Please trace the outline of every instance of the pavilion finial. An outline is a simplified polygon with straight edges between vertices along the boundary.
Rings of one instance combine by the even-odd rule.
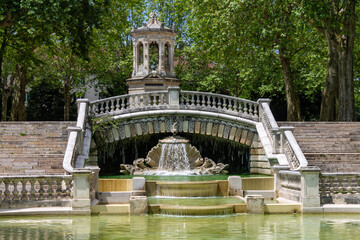
[[[147,24],[147,27],[149,27],[153,25],[159,26],[162,24],[158,21],[157,14],[155,12],[151,12],[150,14],[150,18]]]

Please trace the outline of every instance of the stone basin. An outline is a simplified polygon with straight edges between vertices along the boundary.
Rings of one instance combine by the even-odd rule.
[[[156,183],[158,190],[158,195],[160,196],[179,197],[206,197],[217,196],[218,182],[214,181],[205,181],[183,182],[169,182],[157,181]]]

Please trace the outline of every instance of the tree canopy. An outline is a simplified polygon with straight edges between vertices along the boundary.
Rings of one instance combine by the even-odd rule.
[[[82,93],[92,80],[99,88],[103,97],[127,93],[125,81],[132,74],[132,40],[129,34],[133,26],[140,27],[152,11],[158,12],[159,20],[169,27],[175,26],[178,34],[176,38],[176,72],[183,89],[221,93],[254,100],[265,97],[272,99],[272,108],[278,120],[297,120],[352,121],[359,117],[360,99],[359,90],[360,48],[358,35],[359,25],[357,18],[359,8],[357,0],[299,0],[250,0],[242,1],[226,0],[222,1],[212,0],[97,0],[93,1],[75,0],[3,0],[0,4],[0,70],[2,105],[2,120],[25,120],[25,89],[33,89],[35,97],[41,88],[47,89],[47,97],[57,87],[63,98],[60,102],[64,110],[62,120],[70,119],[73,100]]]

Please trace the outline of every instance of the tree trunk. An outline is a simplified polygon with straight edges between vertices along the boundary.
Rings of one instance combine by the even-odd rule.
[[[329,56],[327,74],[325,85],[322,95],[322,99],[320,117],[320,121],[331,121],[335,120],[340,121],[355,121],[355,105],[354,90],[353,67],[353,54],[355,35],[355,1],[349,1],[344,17],[342,24],[342,28],[338,27],[330,28],[331,27],[319,29],[324,35],[328,44],[328,50]]]
[[[336,38],[335,34],[328,32],[324,32],[328,45],[328,54],[327,73],[325,85],[322,94],[322,98],[320,114],[320,121],[335,121],[335,110],[337,109],[336,105],[338,94],[337,95],[338,83],[338,66],[337,62],[338,56],[338,50]]]
[[[338,53],[339,75],[339,98],[337,116],[338,121],[355,121],[355,105],[354,90],[353,67],[353,54],[355,35],[355,2],[351,1],[348,11],[349,17],[344,20],[344,28],[341,35],[340,34],[341,38],[339,38],[339,55]]]
[[[290,63],[290,59],[284,56],[284,49],[280,49],[279,51],[279,55],[282,67],[284,78],[285,89],[286,93],[287,111],[287,121],[301,121],[301,116],[300,101],[299,96],[296,90],[294,85],[293,80]]]
[[[10,77],[10,82],[8,86],[7,79],[6,77],[4,80],[2,94],[2,107],[1,120],[3,121],[7,121],[8,103],[9,98],[11,94],[11,90],[12,90],[15,78],[14,74],[13,73]]]
[[[71,100],[70,93],[70,89],[69,85],[68,80],[65,80],[64,85],[64,93],[63,91],[64,99],[64,121],[69,121],[70,119],[70,108]]]
[[[11,120],[14,121],[24,121],[26,120],[25,113],[25,100],[26,90],[25,92],[26,86],[27,74],[27,70],[25,65],[20,63],[16,65],[16,76],[15,81],[13,98],[11,112]]]
[[[7,28],[5,28],[4,31],[3,39],[0,50],[0,80],[3,82],[1,82],[2,102],[2,114],[1,119],[2,121],[6,121],[7,119],[7,101],[10,94],[8,92],[9,89],[7,85],[7,77],[3,77],[2,70],[3,63],[5,52],[7,45]]]

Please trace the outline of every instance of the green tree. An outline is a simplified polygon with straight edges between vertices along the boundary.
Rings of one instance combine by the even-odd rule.
[[[12,120],[25,120],[25,88],[28,81],[29,68],[34,65],[36,58],[34,50],[44,45],[48,46],[59,43],[53,41],[54,35],[58,37],[59,41],[68,44],[74,54],[86,58],[91,40],[91,33],[93,28],[99,27],[100,23],[99,18],[105,8],[106,0],[89,1],[79,0],[61,0],[57,1],[49,0],[4,0],[0,2],[0,42],[2,43],[0,53],[0,67],[2,70],[5,59],[3,58],[10,52],[14,54],[14,59],[18,59],[15,64],[13,73],[15,73],[14,93],[11,116]],[[5,82],[7,77],[2,76],[2,72],[0,72],[0,77],[2,81],[2,92],[5,92],[6,83]],[[4,100],[1,104],[5,105],[7,104]]]
[[[180,71],[185,74],[185,79],[190,79],[190,74],[203,78],[195,83],[200,88],[204,87],[211,91],[220,91],[231,95],[250,96],[256,91],[262,96],[269,96],[283,90],[287,104],[287,120],[301,120],[301,109],[299,93],[308,91],[301,83],[307,73],[300,71],[301,67],[296,61],[306,64],[307,52],[322,46],[312,43],[319,40],[317,33],[301,19],[301,6],[297,1],[281,0],[271,1],[267,0],[257,1],[211,1],[188,1],[191,11],[187,19],[189,43],[180,59]],[[318,87],[316,82],[307,82]],[[192,82],[187,81],[187,85],[192,86]],[[306,98],[308,94],[303,94]]]
[[[328,61],[326,81],[322,94],[322,98],[320,120],[327,121],[337,120],[338,121],[353,121],[355,118],[355,110],[353,61],[356,21],[356,6],[357,0],[321,0],[317,1],[305,0],[303,1],[304,16],[322,35],[326,40],[328,47]]]

